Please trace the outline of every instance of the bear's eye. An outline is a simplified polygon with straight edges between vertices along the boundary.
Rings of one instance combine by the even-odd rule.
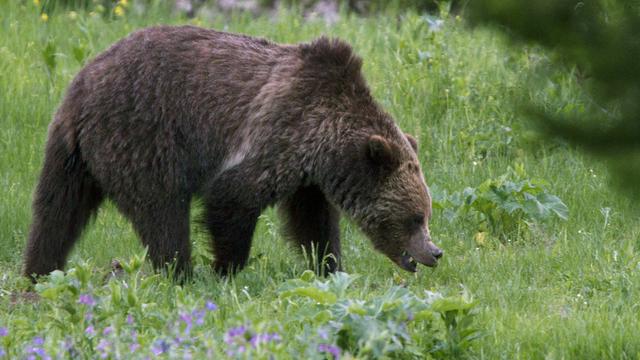
[[[417,214],[413,216],[408,221],[411,228],[415,228],[420,227],[424,224],[424,215],[420,214]]]

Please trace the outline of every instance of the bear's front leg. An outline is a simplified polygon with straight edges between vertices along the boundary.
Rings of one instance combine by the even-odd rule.
[[[341,261],[339,217],[339,213],[326,199],[323,193],[315,186],[308,186],[299,189],[280,204],[279,209],[285,220],[285,230],[290,240],[299,247],[304,248],[310,258],[311,266],[318,274],[325,275],[341,270]]]
[[[260,213],[260,209],[255,209],[244,207],[237,203],[213,203],[207,206],[205,217],[206,225],[212,237],[212,247],[214,251],[215,259],[213,266],[214,270],[221,275],[224,276],[238,272],[246,265],[249,255],[254,230]]]

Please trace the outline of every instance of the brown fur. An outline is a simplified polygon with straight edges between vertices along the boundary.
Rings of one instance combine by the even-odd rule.
[[[205,204],[205,225],[210,232],[216,257],[214,268],[221,273],[240,270],[246,263],[257,218],[264,208],[280,202],[290,236],[300,245],[321,249],[321,255],[334,254],[326,265],[329,272],[340,268],[339,209],[353,218],[372,239],[376,247],[395,261],[408,239],[404,226],[407,216],[430,215],[430,200],[413,147],[416,141],[408,139],[372,98],[360,71],[361,61],[343,41],[320,38],[309,44],[281,45],[254,38],[187,26],[150,28],[133,33],[97,57],[76,76],[50,126],[44,166],[34,198],[34,216],[25,256],[25,275],[41,275],[63,267],[68,252],[103,199],[108,197],[133,224],[156,268],[176,259],[178,271],[189,270],[189,212],[192,196],[201,196]]]

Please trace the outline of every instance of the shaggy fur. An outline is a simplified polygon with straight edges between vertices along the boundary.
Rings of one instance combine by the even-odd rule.
[[[340,268],[339,208],[355,220],[381,251],[397,262],[408,236],[403,228],[408,217],[430,216],[430,199],[415,153],[416,142],[405,137],[388,114],[375,103],[360,72],[361,61],[343,41],[320,38],[306,45],[280,45],[259,39],[187,26],[150,28],[133,33],[97,57],[76,76],[50,126],[43,170],[34,196],[33,221],[26,250],[24,272],[28,276],[45,274],[63,267],[68,252],[104,198],[110,198],[135,227],[156,269],[174,260],[180,272],[190,268],[189,212],[192,196],[201,196],[205,204],[205,224],[211,235],[216,259],[213,267],[222,274],[241,269],[246,263],[257,218],[264,208],[280,202],[289,236],[298,244],[319,249],[322,255],[333,254],[325,269],[331,272]]]

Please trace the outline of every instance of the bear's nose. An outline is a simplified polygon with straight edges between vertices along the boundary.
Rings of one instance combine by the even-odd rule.
[[[433,256],[437,259],[441,258],[443,255],[443,251],[441,249],[437,249],[433,252]]]

